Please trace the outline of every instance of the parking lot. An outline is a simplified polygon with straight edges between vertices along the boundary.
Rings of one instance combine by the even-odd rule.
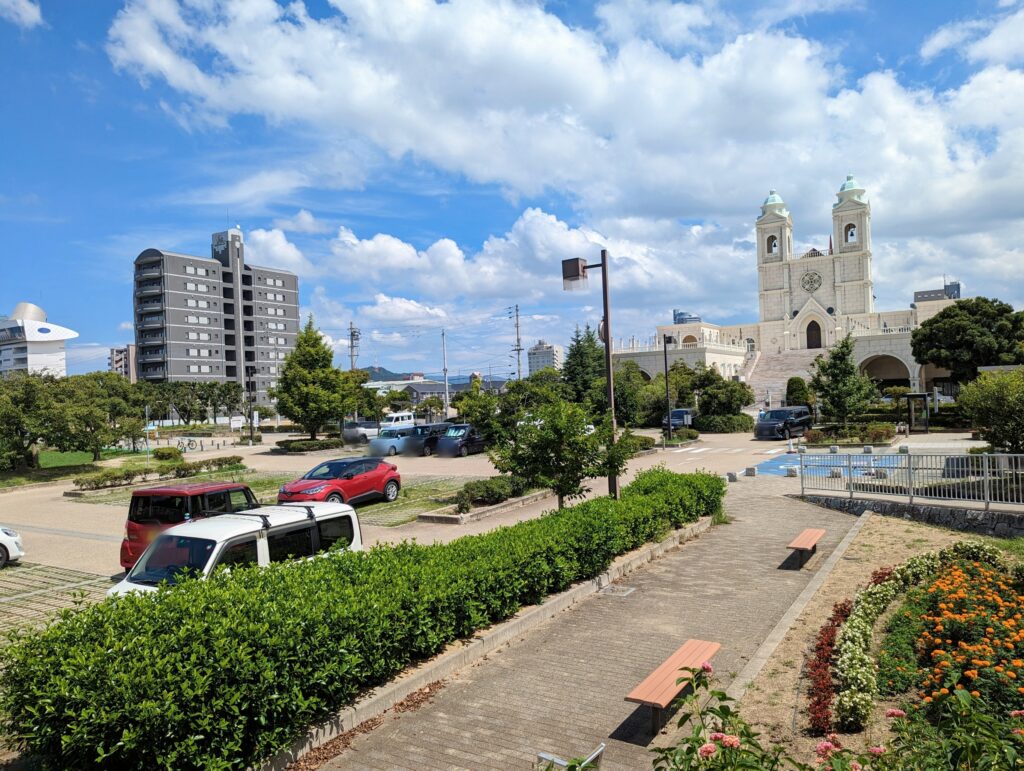
[[[28,562],[24,563],[13,563],[0,572],[0,618],[5,629],[11,629],[42,624],[61,609],[79,602],[93,602],[102,599],[110,584],[110,577],[70,569]]]

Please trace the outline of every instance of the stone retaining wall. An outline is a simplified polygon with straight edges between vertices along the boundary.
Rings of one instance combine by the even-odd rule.
[[[1001,537],[1015,537],[1024,536],[1024,513],[1000,511],[988,511],[948,506],[915,504],[905,502],[828,496],[806,495],[801,498],[810,503],[835,510],[844,511],[858,516],[868,511],[885,516],[895,517],[972,533]]]

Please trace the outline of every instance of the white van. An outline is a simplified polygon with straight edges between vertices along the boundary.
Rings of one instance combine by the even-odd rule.
[[[380,424],[381,429],[387,428],[410,427],[415,425],[415,417],[414,413],[410,411],[398,412],[390,414],[384,417]]]
[[[165,530],[155,538],[123,580],[107,592],[110,597],[137,591],[155,591],[161,583],[174,584],[185,576],[207,577],[219,567],[255,565],[265,566],[277,562],[313,556],[341,543],[348,550],[362,550],[361,528],[355,510],[347,504],[327,502],[313,502],[261,507],[247,511],[194,520]]]

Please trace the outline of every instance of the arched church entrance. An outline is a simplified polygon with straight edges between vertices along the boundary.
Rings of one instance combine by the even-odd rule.
[[[911,387],[910,373],[903,361],[893,356],[884,354],[870,357],[861,362],[860,369],[862,373],[876,382],[879,391],[892,386]]]
[[[697,338],[693,335],[686,335],[681,342],[686,343],[694,343],[698,342]]]
[[[809,349],[816,349],[822,347],[822,341],[821,328],[817,321],[811,320],[806,327],[806,347]]]

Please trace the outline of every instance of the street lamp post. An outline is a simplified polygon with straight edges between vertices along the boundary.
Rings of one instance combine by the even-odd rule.
[[[667,431],[666,442],[672,441],[672,418],[671,420],[672,408],[669,380],[669,369],[667,352],[669,343],[675,344],[675,337],[668,335],[663,335],[663,342],[664,365],[665,381],[666,405],[666,421]]]
[[[601,262],[588,265],[584,259],[575,258],[562,260],[563,289],[569,290],[586,287],[588,269],[600,267],[602,280],[603,302],[603,319],[599,329],[600,336],[605,346],[606,390],[611,428],[609,442],[609,455],[614,445],[617,428],[615,414],[614,387],[614,379],[612,361],[612,338],[610,311],[610,294],[608,276],[609,259],[607,250],[601,249]],[[619,498],[619,489],[617,476],[612,470],[608,478],[609,495],[614,498]]]

